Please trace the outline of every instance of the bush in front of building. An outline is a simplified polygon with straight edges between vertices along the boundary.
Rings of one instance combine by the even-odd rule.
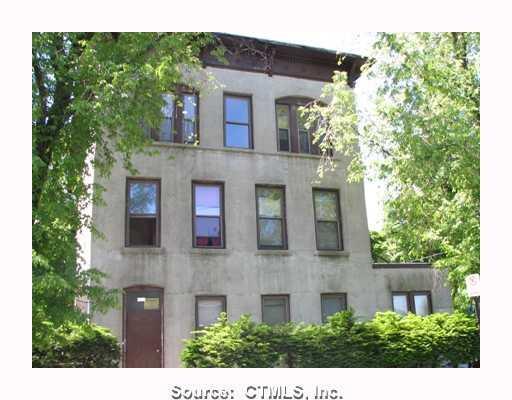
[[[436,313],[423,317],[413,314],[403,317],[392,312],[377,313],[374,319],[368,322],[378,333],[381,345],[381,364],[386,367],[439,367],[448,365],[457,366],[464,363],[472,363],[479,359],[480,340],[479,329],[476,319],[472,316],[461,313],[448,314],[444,313]]]
[[[187,340],[181,357],[185,367],[295,367],[312,368],[345,367],[349,368],[368,367],[438,367],[472,362],[479,359],[479,329],[476,320],[470,316],[458,313],[453,314],[439,313],[423,317],[411,314],[402,316],[392,312],[379,313],[370,321],[356,321],[352,311],[344,311],[336,314],[329,318],[327,323],[320,325],[291,323],[278,326],[270,326],[253,322],[248,315],[243,316],[239,321],[228,322],[225,315],[220,318],[219,322],[199,332],[191,339]]]
[[[186,344],[181,356],[184,363],[187,367],[217,367],[221,368],[238,367],[272,367],[278,363],[280,354],[276,351],[283,339],[277,331],[268,325],[254,323],[248,315],[243,315],[238,321],[228,322],[226,314],[222,313],[219,318],[218,322],[200,331],[194,332],[194,337],[186,341]]]
[[[297,343],[292,363],[288,363],[288,367],[317,368],[327,368],[331,367],[348,368],[359,368],[378,367],[382,366],[382,346],[378,332],[372,325],[366,322],[356,322],[352,311],[338,313],[329,318],[327,323],[320,325],[298,325],[294,333],[295,337],[294,342]]]
[[[69,323],[56,330],[53,335],[46,340],[44,344],[32,348],[32,366],[43,368],[114,368],[119,366],[120,356],[121,356],[120,347],[115,336],[108,329],[92,324],[73,324]]]

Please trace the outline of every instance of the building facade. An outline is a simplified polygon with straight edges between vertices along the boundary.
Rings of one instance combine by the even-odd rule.
[[[140,174],[132,177],[118,161],[108,180],[102,180],[106,205],[93,208],[93,221],[105,238],[92,240],[91,265],[108,273],[106,286],[123,289],[122,308],[92,316],[95,322],[110,328],[123,344],[123,367],[179,367],[183,340],[191,336],[190,332],[213,322],[221,311],[226,311],[229,319],[237,319],[243,314],[251,314],[254,320],[273,324],[289,321],[321,323],[332,313],[351,307],[360,318],[370,318],[378,311],[392,310],[422,314],[441,311],[451,311],[450,293],[441,274],[425,264],[404,265],[374,264],[371,258],[363,184],[347,184],[346,179],[347,160],[339,156],[336,170],[318,179],[319,150],[313,143],[296,108],[318,97],[335,68],[347,71],[350,85],[354,85],[365,59],[348,54],[339,67],[334,53],[324,50],[225,35],[218,35],[229,50],[227,66],[204,54],[204,67],[223,86],[203,93],[187,89],[166,96],[165,118],[160,129],[149,131],[160,154],[153,156],[135,156],[133,161]]]

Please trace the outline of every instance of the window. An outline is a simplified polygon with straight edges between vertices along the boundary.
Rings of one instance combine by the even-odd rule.
[[[157,133],[158,135],[157,140],[169,142],[173,142],[174,134],[174,128],[173,124],[175,115],[175,106],[174,95],[170,94],[165,94],[162,96],[164,100],[164,105],[162,108],[162,113],[164,118]]]
[[[312,99],[293,97],[287,97],[276,100],[276,111],[278,143],[278,150],[289,152],[320,155],[320,150],[317,144],[313,143],[313,137],[312,132],[306,128],[306,120],[302,115],[298,108],[305,106],[314,100]]]
[[[160,180],[154,179],[127,179],[126,192],[126,233],[125,242],[126,246],[153,247],[158,247],[160,244]]]
[[[409,292],[393,292],[392,294],[393,310],[397,313],[404,315],[410,312],[423,316],[428,315],[432,313],[432,309],[431,296],[430,292],[424,291],[413,291]]]
[[[396,313],[404,315],[408,313],[409,311],[409,307],[408,294],[406,293],[394,293],[393,296],[393,309]]]
[[[193,190],[193,247],[201,247],[224,248],[224,228],[223,183],[201,183],[193,182],[192,186]]]
[[[281,324],[286,323],[290,321],[289,302],[289,295],[263,295],[262,298],[262,322],[271,325]]]
[[[244,148],[252,148],[252,121],[251,98],[247,96],[231,95],[224,95],[224,123],[225,147]]]
[[[276,108],[278,131],[278,147],[279,151],[290,151],[290,106],[286,104],[276,104]]]
[[[221,312],[226,312],[226,296],[196,296],[196,328],[201,329],[217,322],[217,320]]]
[[[297,114],[297,121],[299,137],[299,152],[309,154],[310,152],[310,145],[311,141],[310,138],[310,134],[306,126],[306,120],[299,111]]]
[[[263,249],[287,249],[287,243],[285,209],[285,188],[281,186],[262,186],[256,185],[256,195],[258,248]]]
[[[314,210],[315,216],[317,250],[342,250],[343,248],[341,234],[341,229],[339,203],[339,194],[337,190],[325,189],[313,189]]]
[[[428,293],[415,293],[413,292],[412,294],[414,313],[418,315],[423,316],[431,314],[430,298],[430,294]]]
[[[198,138],[198,126],[197,122],[198,110],[198,98],[197,94],[193,93],[187,93],[183,95],[183,100],[181,112],[181,135],[183,143],[188,144],[194,144]]]
[[[321,294],[321,301],[322,323],[328,322],[326,318],[338,312],[346,310],[347,308],[346,293],[331,293],[327,294]]]
[[[186,89],[181,89],[175,94],[169,93],[163,94],[164,105],[162,108],[163,120],[160,125],[159,129],[150,129],[149,131],[153,140],[164,142],[171,142],[189,144],[194,144],[198,139],[198,97],[197,93]]]

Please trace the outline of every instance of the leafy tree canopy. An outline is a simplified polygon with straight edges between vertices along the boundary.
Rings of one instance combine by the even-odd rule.
[[[102,310],[116,303],[117,294],[102,287],[103,274],[95,269],[84,270],[76,234],[85,228],[91,228],[91,222],[84,212],[91,200],[100,201],[102,188],[88,182],[92,166],[98,176],[108,176],[115,159],[114,154],[119,154],[126,168],[134,172],[130,160],[132,153],[147,152],[148,140],[143,133],[141,121],[155,127],[161,122],[162,93],[172,91],[176,85],[200,80],[196,73],[201,67],[199,56],[201,50],[213,40],[211,35],[203,33],[34,33],[32,51],[32,168],[33,294],[33,343],[43,343],[51,331],[66,321],[80,320],[80,314],[75,310],[74,299],[83,295],[91,299],[96,309]]]
[[[468,301],[464,291],[464,278],[469,274],[479,272],[480,238],[480,113],[479,33],[430,33],[379,34],[363,77],[373,81],[377,90],[371,102],[373,107],[358,114],[342,73],[335,74],[332,84],[327,85],[324,91],[324,101],[329,103],[327,107],[314,106],[304,111],[311,125],[318,124],[317,139],[325,157],[319,169],[320,176],[336,162],[329,155],[328,148],[332,147],[350,158],[348,179],[353,182],[362,179],[365,171],[372,172],[387,183],[387,198],[385,202],[385,224],[381,237],[376,239],[380,252],[391,261],[432,260],[435,266],[446,269],[456,307],[464,307]],[[359,145],[370,154],[371,164],[364,164],[358,150]]]

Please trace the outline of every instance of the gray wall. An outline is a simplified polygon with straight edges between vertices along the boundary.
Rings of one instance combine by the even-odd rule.
[[[200,125],[201,147],[172,144],[157,144],[160,154],[154,157],[136,156],[134,161],[141,177],[161,178],[161,249],[124,248],[124,240],[126,171],[117,163],[109,180],[100,182],[107,188],[104,198],[107,206],[93,208],[94,223],[107,239],[93,239],[91,265],[108,272],[107,286],[119,288],[140,284],[164,286],[165,334],[165,367],[177,367],[183,339],[188,338],[195,325],[195,295],[226,295],[228,318],[237,319],[242,313],[251,313],[256,321],[261,321],[261,294],[290,294],[291,320],[315,323],[321,322],[320,293],[346,292],[348,303],[362,318],[370,318],[376,311],[391,309],[391,291],[406,287],[410,290],[434,290],[432,294],[434,310],[450,310],[449,290],[442,285],[442,280],[430,270],[373,270],[371,263],[363,184],[346,184],[345,175],[346,162],[341,159],[335,172],[327,174],[321,182],[317,182],[318,156],[276,153],[275,113],[274,99],[284,96],[319,97],[322,82],[222,69],[208,68],[225,87],[201,95],[200,104]],[[225,188],[226,249],[192,249],[191,180],[207,180],[224,181]],[[289,251],[257,251],[256,228],[255,184],[286,184],[286,206]],[[327,255],[316,251],[312,194],[312,187],[339,188],[345,251]],[[232,150],[223,147],[222,91],[252,94],[254,125],[254,150]],[[94,315],[94,321],[110,328],[122,340],[122,310],[113,310],[104,315]]]

